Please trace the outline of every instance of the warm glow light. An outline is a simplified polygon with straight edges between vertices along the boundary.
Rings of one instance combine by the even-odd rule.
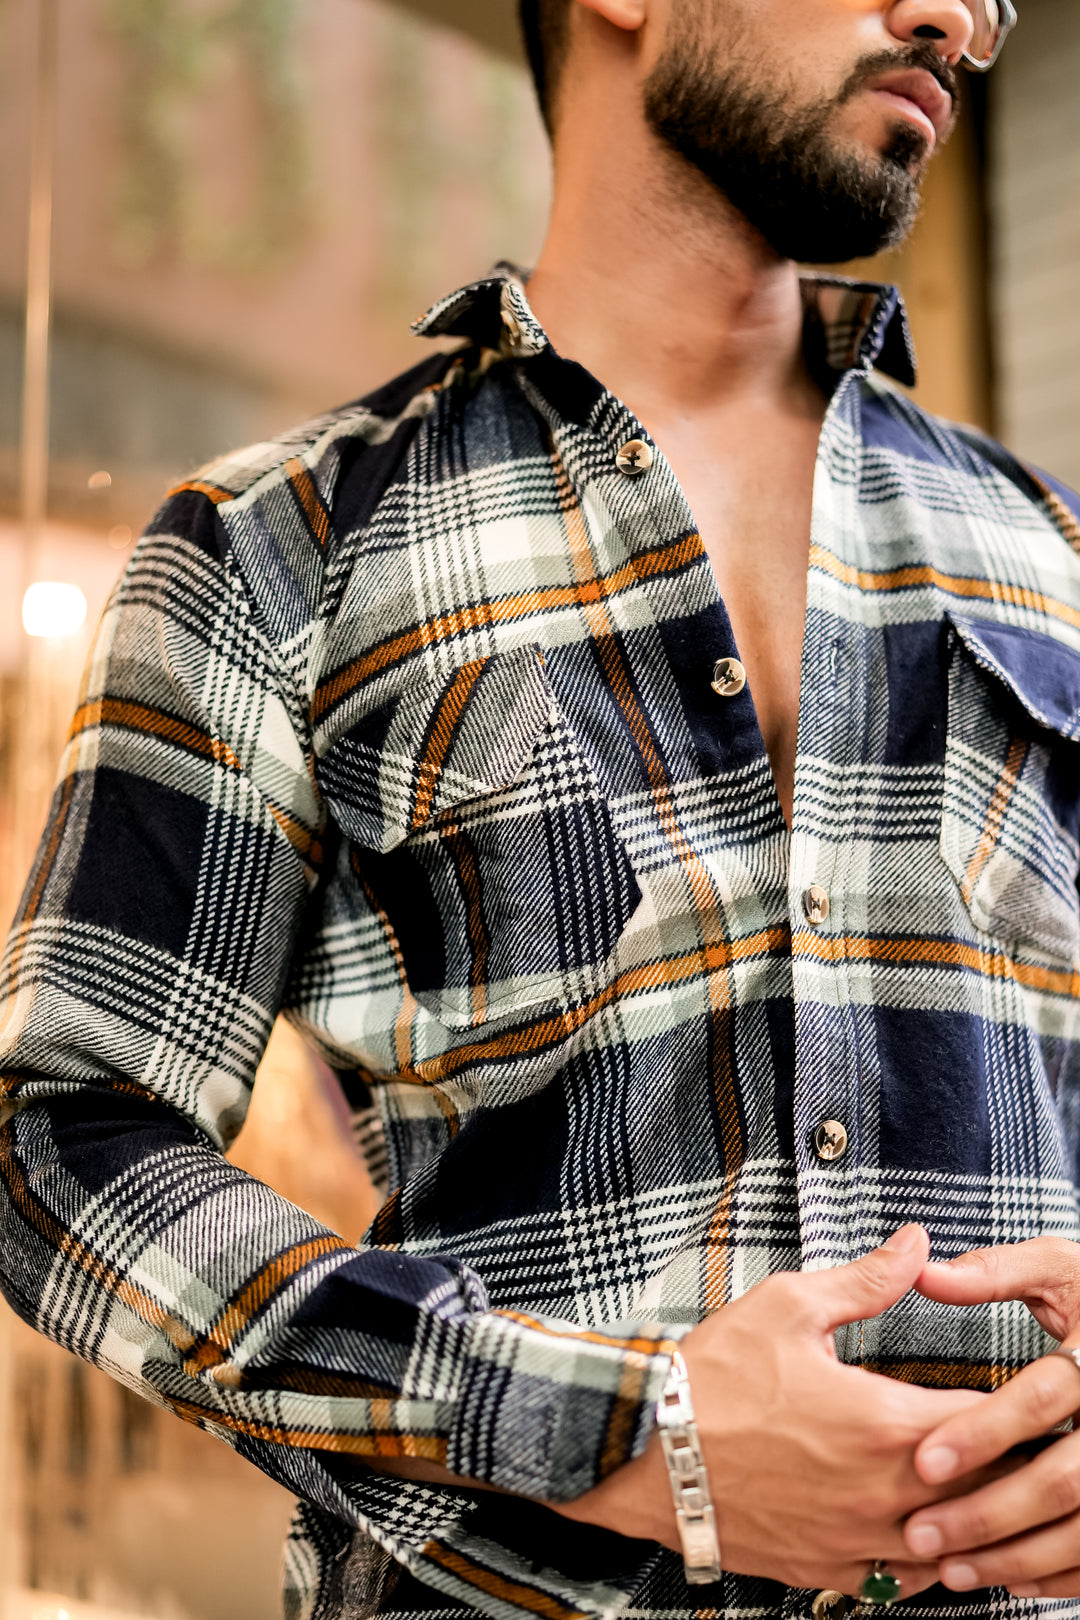
[[[22,611],[23,624],[27,634],[38,637],[60,637],[71,635],[81,627],[87,615],[87,604],[83,592],[76,586],[68,583],[39,581],[28,587],[23,600]]]

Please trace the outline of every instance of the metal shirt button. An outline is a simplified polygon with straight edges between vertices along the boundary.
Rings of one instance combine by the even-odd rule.
[[[511,311],[503,311],[501,316],[502,336],[502,342],[501,346],[504,353],[513,354],[521,343],[523,334],[521,324]]]
[[[711,684],[713,690],[722,697],[732,697],[739,694],[746,686],[746,671],[740,661],[734,658],[725,658],[715,662]]]
[[[826,1162],[832,1162],[839,1159],[846,1153],[849,1141],[848,1132],[841,1122],[834,1120],[826,1120],[816,1127],[813,1140],[815,1151],[820,1159]]]
[[[848,1598],[840,1591],[825,1589],[817,1593],[812,1603],[813,1620],[845,1620],[852,1606]]]
[[[637,476],[649,470],[653,462],[653,450],[644,440],[634,439],[623,444],[616,454],[616,464],[620,471],[630,477]]]
[[[816,926],[826,923],[830,913],[830,901],[827,892],[819,885],[814,884],[804,892],[802,899],[804,914],[808,922]]]

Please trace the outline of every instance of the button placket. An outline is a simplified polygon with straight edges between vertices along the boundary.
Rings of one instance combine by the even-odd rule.
[[[859,1173],[862,1154],[873,1150],[874,1132],[867,1143],[860,1111],[863,1067],[851,976],[861,971],[850,960],[843,941],[848,928],[864,926],[861,902],[866,879],[851,841],[834,834],[852,815],[869,742],[867,720],[871,696],[865,664],[845,650],[857,633],[845,627],[831,584],[822,571],[811,568],[808,575],[806,634],[801,674],[795,823],[791,837],[788,892],[796,1034],[794,1119],[804,1266],[834,1265],[852,1259],[864,1249]],[[850,389],[838,391],[823,426],[811,528],[829,532],[834,502],[848,518],[846,491],[830,476],[830,440],[850,431]],[[858,1329],[853,1329],[852,1354],[858,1354]],[[824,1599],[821,1620],[827,1620],[828,1600]],[[837,1346],[846,1355],[843,1332]],[[848,894],[856,897],[849,916]]]

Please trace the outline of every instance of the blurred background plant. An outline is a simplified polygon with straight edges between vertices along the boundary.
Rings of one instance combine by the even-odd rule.
[[[429,302],[504,256],[527,263],[540,245],[549,182],[547,150],[517,50],[510,0],[0,0],[0,515],[0,909],[11,916],[47,799],[92,626],[137,534],[168,485],[213,455],[354,397],[421,357],[407,325]],[[216,1441],[165,1416],[44,1342],[0,1308],[0,1592],[10,1620],[267,1620],[278,1612],[277,1570],[289,1499]],[[899,280],[910,306],[921,363],[920,398],[934,410],[989,428],[1049,471],[1080,485],[1080,145],[1074,135],[1080,61],[1074,0],[1025,0],[1020,26],[989,81],[970,81],[961,128],[933,168],[921,220],[909,244],[868,272]],[[287,1028],[278,1026],[234,1158],[356,1240],[374,1211],[339,1088]],[[50,394],[45,520],[32,541],[17,513],[27,229],[40,7],[58,7]],[[23,628],[22,587],[31,580],[70,588],[38,599],[37,635]]]

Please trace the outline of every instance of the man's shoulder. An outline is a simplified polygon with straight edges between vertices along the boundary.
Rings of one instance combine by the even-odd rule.
[[[202,552],[215,572],[221,568],[238,584],[267,636],[276,645],[302,640],[318,616],[331,569],[343,543],[363,530],[404,460],[418,426],[430,416],[453,370],[455,354],[440,352],[354,402],[314,418],[275,437],[214,459],[172,489],[148,526],[147,534],[161,544]]]
[[[266,440],[228,451],[203,465],[175,487],[171,494],[197,492],[222,509],[232,502],[254,503],[262,492],[289,481],[301,467],[307,478],[322,486],[322,495],[332,497],[344,463],[351,465],[364,450],[378,450],[429,413],[455,356],[439,352],[357,399],[298,424]]]
[[[1003,479],[1052,522],[1075,549],[1080,553],[1080,493],[1017,454],[982,429],[933,414],[875,374],[869,381],[863,412],[862,433],[864,445],[973,478]]]

